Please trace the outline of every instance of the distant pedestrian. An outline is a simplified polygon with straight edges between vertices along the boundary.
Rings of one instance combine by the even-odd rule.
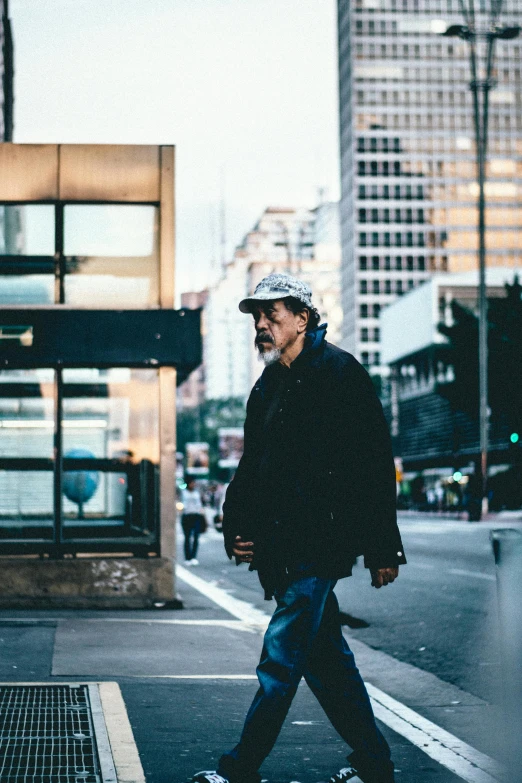
[[[319,326],[319,315],[311,300],[311,291],[306,284],[286,274],[271,274],[259,283],[253,295],[239,303],[240,311],[253,314],[256,334],[255,342],[265,367],[248,400],[243,457],[226,494],[223,519],[224,544],[229,557],[257,571],[267,599],[275,597],[277,606],[268,627],[257,671],[260,686],[248,712],[238,745],[220,757],[217,771],[199,772],[193,779],[194,783],[260,783],[259,768],[274,746],[300,681],[303,676],[334,726],[352,750],[347,765],[329,779],[334,783],[361,780],[365,783],[393,783],[395,774],[388,744],[376,724],[367,691],[342,632],[337,599],[333,591],[337,580],[350,575],[355,557],[362,554],[376,589],[395,581],[401,564],[406,562],[396,520],[396,475],[387,425],[370,377],[353,356],[325,341],[326,324]]]
[[[199,539],[200,534],[206,530],[206,523],[205,512],[200,492],[196,487],[196,483],[194,478],[189,476],[185,480],[186,488],[181,490],[181,501],[183,504],[183,511],[181,521],[184,536],[184,544],[185,566],[197,566],[199,562],[196,557],[198,549]]]

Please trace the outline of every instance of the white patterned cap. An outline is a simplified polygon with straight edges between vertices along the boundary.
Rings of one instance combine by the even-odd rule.
[[[287,297],[292,297],[303,303],[306,307],[313,308],[312,301],[312,292],[310,287],[305,283],[290,275],[282,273],[272,273],[261,280],[256,287],[253,295],[242,300],[239,304],[240,311],[244,313],[252,313],[252,308],[257,302],[283,299]]]

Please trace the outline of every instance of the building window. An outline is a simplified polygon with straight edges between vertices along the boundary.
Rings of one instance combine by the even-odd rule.
[[[402,280],[397,280],[396,283],[396,292],[398,295],[402,295],[403,291],[403,287]]]
[[[380,316],[381,305],[379,303],[375,303],[374,305],[373,303],[373,310],[372,314],[374,318],[379,318]]]
[[[363,247],[365,247],[367,244],[367,234],[365,233],[360,233],[359,236],[359,245]]]
[[[385,232],[384,235],[384,246],[386,247],[390,247],[391,245],[391,235],[389,232]]]
[[[408,282],[408,289],[410,290],[414,288],[414,281],[413,279],[409,279]]]
[[[358,210],[360,211],[358,212],[359,216],[359,222],[362,223],[366,223],[366,209],[363,208]]]
[[[365,351],[361,353],[361,362],[363,366],[368,367],[369,365],[369,352]]]
[[[361,331],[361,342],[368,342],[369,340],[369,332],[368,328],[362,328]]]
[[[407,262],[407,270],[409,271],[413,271],[414,267],[414,260],[412,256],[408,256],[406,260]]]
[[[373,232],[372,235],[372,246],[374,247],[378,247],[379,245],[379,235],[377,232]]]
[[[380,359],[380,352],[375,352],[373,356],[373,365],[375,366],[379,366],[381,362]]]
[[[413,247],[413,233],[411,232],[407,232],[406,237],[406,243],[408,247]]]
[[[359,266],[360,270],[367,270],[367,256],[360,256],[359,259]]]
[[[360,283],[360,294],[364,294],[363,295],[368,293],[368,281],[366,280],[361,280]]]
[[[402,257],[400,256],[396,256],[395,261],[395,267],[397,271],[401,271],[402,269]]]
[[[380,281],[378,280],[373,280],[372,283],[372,293],[375,294],[379,294],[380,292]]]
[[[379,327],[375,327],[373,331],[373,338],[374,342],[380,342],[380,329]]]
[[[361,304],[360,307],[360,319],[364,319],[368,318],[368,305],[366,304]]]
[[[421,271],[425,271],[425,257],[423,256],[419,256],[418,259],[418,270]]]
[[[372,270],[375,271],[379,271],[380,265],[380,261],[379,256],[372,256]]]
[[[385,294],[390,294],[392,293],[391,286],[391,280],[385,280]]]
[[[366,199],[366,186],[364,185],[359,185],[358,192],[359,199],[363,200]]]

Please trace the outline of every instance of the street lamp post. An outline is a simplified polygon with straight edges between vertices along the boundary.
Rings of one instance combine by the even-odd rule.
[[[478,189],[478,240],[479,290],[479,421],[480,443],[480,482],[482,502],[482,514],[487,513],[487,489],[489,422],[488,397],[488,314],[486,280],[486,239],[485,190],[488,132],[489,106],[489,92],[494,87],[493,70],[495,44],[497,39],[508,40],[518,37],[520,30],[519,26],[508,27],[498,24],[502,7],[502,0],[478,0],[479,8],[475,9],[475,0],[459,0],[465,24],[461,25],[451,25],[442,35],[453,37],[459,37],[469,43],[470,47],[471,88],[473,97]]]

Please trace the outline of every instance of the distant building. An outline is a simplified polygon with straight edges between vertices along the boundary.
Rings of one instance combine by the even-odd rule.
[[[13,140],[14,78],[13,41],[11,23],[9,17],[9,4],[8,0],[1,0],[1,7],[0,34],[0,63],[1,85],[0,101],[1,103],[0,126],[0,140],[9,142]]]
[[[9,0],[1,0],[0,39],[0,102],[1,106],[0,119],[0,142],[13,142],[14,112],[14,53],[11,23],[9,16]],[[23,209],[16,206],[0,206],[0,253],[7,255],[19,255],[24,253],[24,243]]]
[[[456,301],[475,312],[478,308],[477,272],[448,274],[437,274],[422,286],[398,300],[382,312],[382,362],[390,366],[390,374],[384,386],[383,403],[389,422],[396,456],[401,459],[406,476],[413,476],[422,471],[433,476],[451,475],[456,467],[472,473],[472,466],[479,453],[479,423],[463,413],[452,411],[449,402],[437,392],[437,385],[453,381],[454,375],[446,350],[447,340],[437,329],[439,323],[451,324],[451,302]],[[490,434],[490,461],[495,470],[508,461],[506,457],[509,445],[509,432],[497,423],[492,423]],[[505,297],[505,282],[512,282],[517,270],[498,267],[487,269],[487,298]]]
[[[461,23],[459,0],[338,0],[340,127],[342,197],[341,202],[343,328],[342,345],[377,373],[383,368],[379,323],[379,312],[399,295],[417,286],[433,273],[476,269],[477,230],[475,146],[467,42],[439,36],[450,24]],[[522,233],[519,216],[522,203],[521,133],[522,129],[522,39],[497,46],[498,60],[495,89],[491,91],[489,150],[487,233],[488,266],[516,267],[522,264]],[[522,7],[519,0],[506,0],[502,19],[508,26],[522,23]]]
[[[234,397],[246,398],[249,392],[248,381],[248,318],[238,310],[238,302],[245,294],[247,283],[247,267],[237,256],[237,251],[234,259],[226,268],[225,273],[217,283],[210,288],[205,312],[206,332],[204,339],[204,359],[206,371],[205,395],[207,399],[224,399]]]
[[[184,410],[198,407],[205,399],[205,364],[204,361],[188,377],[179,387],[177,392],[178,410]],[[202,333],[204,338],[206,331],[205,307],[208,299],[208,290],[196,292],[186,292],[181,294],[181,308],[197,309],[202,308]]]
[[[206,313],[207,333],[205,340],[206,398],[246,397],[255,381],[262,371],[254,345],[254,332],[251,320],[237,309],[240,299],[252,292],[261,279],[272,272],[286,272],[305,280],[312,288],[314,301],[324,319],[329,323],[328,338],[335,342],[340,336],[341,319],[339,270],[340,258],[338,204],[325,203],[312,210],[305,209],[269,207],[265,210],[257,224],[245,237],[241,245],[236,249],[233,260],[226,268],[223,278],[210,290]]]

